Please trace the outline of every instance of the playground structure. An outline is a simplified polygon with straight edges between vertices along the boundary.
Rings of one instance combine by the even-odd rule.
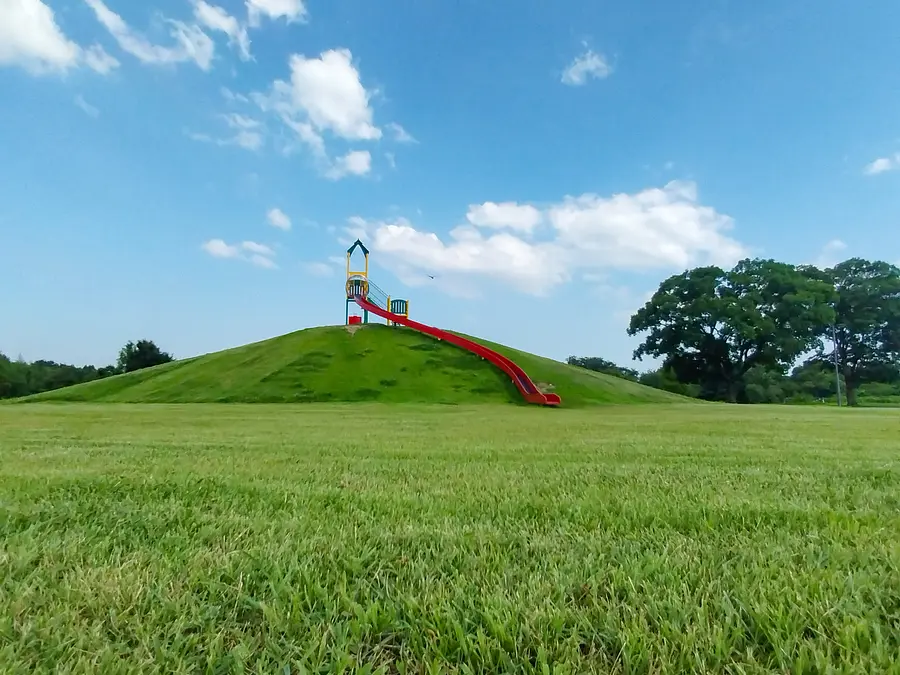
[[[357,296],[372,300],[374,304],[386,310],[391,314],[405,317],[409,317],[409,301],[404,299],[392,298],[368,279],[369,263],[369,251],[358,238],[346,252],[346,293],[345,324],[352,324],[369,323],[369,312],[364,309],[362,317],[350,315],[349,311],[350,305]],[[352,255],[358,247],[364,255],[364,268],[360,271],[353,271],[351,267]],[[392,325],[393,321],[387,318],[387,324]]]
[[[345,325],[369,323],[369,315],[373,314],[386,320],[388,325],[404,326],[474,353],[500,369],[510,378],[526,402],[546,406],[558,406],[562,401],[557,394],[541,392],[521,367],[505,356],[478,343],[453,333],[411,320],[409,316],[409,300],[392,298],[369,279],[369,251],[358,238],[347,251]],[[364,255],[364,267],[362,271],[354,271],[351,267],[351,257],[358,247]],[[355,303],[363,312],[362,316],[350,314],[350,303]]]

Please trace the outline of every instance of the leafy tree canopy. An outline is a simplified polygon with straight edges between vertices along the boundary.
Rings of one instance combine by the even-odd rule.
[[[818,361],[809,361],[793,369],[790,378],[797,393],[808,396],[813,399],[826,399],[836,395],[837,388],[835,371],[830,363]],[[846,387],[842,377],[840,381],[842,390]]]
[[[834,286],[836,294],[834,305],[834,338],[829,349],[823,344],[819,346],[816,358],[821,361],[833,361],[835,348],[840,368],[846,382],[848,403],[856,405],[856,392],[860,385],[869,382],[896,380],[900,359],[900,268],[885,262],[851,258],[825,271],[825,276]]]
[[[98,368],[89,365],[80,367],[41,359],[28,364],[22,358],[12,361],[0,352],[0,399],[21,397],[115,375],[117,370],[112,366]]]
[[[120,351],[117,362],[117,367],[120,372],[126,373],[174,361],[174,356],[162,351],[152,340],[138,340],[137,342],[129,341]]]
[[[699,267],[666,279],[653,296],[631,319],[627,334],[648,333],[634,355],[639,359],[646,355],[664,358],[664,367],[672,370],[680,382],[700,384],[702,397],[737,401],[742,392],[744,375],[755,366],[783,371],[803,353],[818,345],[820,337],[833,318],[833,286],[812,270],[766,259],[744,259],[729,271],[713,266]]]

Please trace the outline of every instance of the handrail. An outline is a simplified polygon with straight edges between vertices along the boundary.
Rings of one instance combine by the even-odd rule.
[[[368,283],[368,298],[378,306],[384,309],[389,310],[387,305],[388,295],[385,291],[369,280]]]

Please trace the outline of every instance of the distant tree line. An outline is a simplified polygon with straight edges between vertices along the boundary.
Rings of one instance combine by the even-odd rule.
[[[597,357],[569,357],[569,363],[702,399],[744,403],[803,402],[832,398],[836,392],[835,361],[840,375],[841,388],[849,405],[856,405],[861,394],[874,403],[900,395],[900,267],[883,262],[852,258],[824,270],[808,265],[797,266],[768,259],[744,259],[728,271],[716,266],[697,267],[664,280],[650,300],[632,316],[627,334],[644,336],[633,357],[637,359],[647,356],[663,359],[660,369],[641,374]]]
[[[130,341],[120,350],[116,364],[102,367],[89,366],[77,366],[44,360],[27,362],[22,359],[12,360],[0,352],[0,399],[21,397],[134,371],[172,361],[175,357],[163,351],[152,340],[139,340],[135,342]]]

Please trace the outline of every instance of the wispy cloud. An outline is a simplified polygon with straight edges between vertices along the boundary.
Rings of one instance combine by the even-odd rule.
[[[326,176],[331,179],[336,180],[349,175],[362,176],[368,174],[371,169],[371,154],[367,151],[352,151],[341,157],[336,159],[333,163],[330,169],[326,172]]]
[[[394,140],[400,143],[419,143],[404,127],[402,127],[399,123],[391,122],[385,125],[386,129],[391,132]]]
[[[236,113],[226,113],[219,116],[233,132],[230,136],[222,137],[213,136],[207,133],[193,132],[186,132],[192,140],[214,144],[220,146],[236,146],[252,151],[257,151],[263,146],[264,140],[262,123],[248,116]]]
[[[100,110],[94,106],[90,104],[80,94],[75,97],[74,102],[77,107],[78,107],[89,116],[93,118],[98,118]]]
[[[267,213],[267,220],[272,226],[285,231],[290,230],[292,225],[291,220],[280,208],[272,208]]]
[[[839,239],[832,239],[825,244],[820,251],[814,263],[815,267],[824,268],[832,267],[840,261],[840,254],[847,249],[846,243]]]
[[[562,83],[571,86],[583,86],[590,78],[603,79],[609,76],[613,71],[605,56],[588,49],[573,60],[563,72],[561,78]]]
[[[878,158],[869,164],[864,168],[864,173],[871,176],[895,170],[900,169],[900,153],[897,153],[891,157]]]
[[[93,45],[84,51],[83,56],[86,65],[96,72],[105,75],[111,72],[120,66],[120,62],[114,57],[109,54],[99,45]]]
[[[244,61],[251,60],[250,47],[250,42],[246,28],[234,17],[229,14],[221,7],[209,4],[203,0],[195,0],[194,9],[194,15],[198,22],[202,24],[210,30],[219,31],[227,35],[231,44],[237,47],[240,58]]]
[[[250,102],[249,98],[239,93],[234,92],[226,87],[221,87],[220,92],[223,97],[230,102],[245,103],[245,104]]]
[[[217,237],[202,244],[201,249],[211,256],[217,258],[243,260],[256,266],[274,270],[277,266],[274,260],[275,252],[271,247],[252,241],[245,241],[238,244],[229,244]]]
[[[248,12],[248,21],[251,26],[256,27],[260,25],[261,18],[265,17],[271,20],[285,19],[289,23],[306,21],[308,13],[303,0],[246,0],[246,5]]]
[[[97,19],[112,36],[122,50],[146,64],[174,64],[192,61],[205,72],[211,68],[215,47],[212,39],[195,24],[187,24],[183,22],[169,19],[164,20],[170,27],[170,34],[174,43],[171,47],[153,44],[144,36],[130,27],[119,15],[111,10],[100,0],[84,0],[94,12]]]

